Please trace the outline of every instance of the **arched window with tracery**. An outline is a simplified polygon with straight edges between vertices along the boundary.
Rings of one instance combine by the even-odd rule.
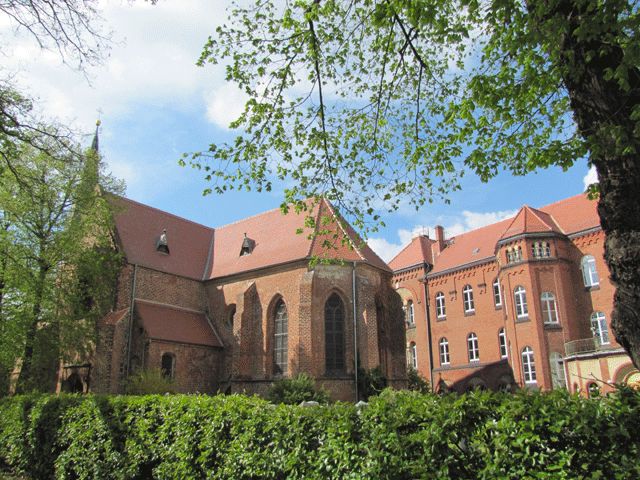
[[[274,310],[274,373],[277,375],[286,375],[288,370],[288,317],[286,305],[283,299],[279,299]]]
[[[344,373],[345,369],[345,343],[344,322],[345,312],[343,303],[340,297],[334,292],[328,299],[325,304],[325,365],[326,373],[334,375]]]

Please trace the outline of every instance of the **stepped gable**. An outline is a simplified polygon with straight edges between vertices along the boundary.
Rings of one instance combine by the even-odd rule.
[[[210,228],[143,204],[118,196],[110,194],[106,197],[114,207],[114,219],[119,242],[128,262],[161,271],[193,279],[202,280],[204,271],[210,251],[214,230]],[[158,250],[158,240],[164,229],[166,231],[168,254]]]
[[[597,200],[590,200],[586,194],[580,194],[546,206],[540,209],[552,217],[565,234],[569,235],[594,228],[600,227],[600,221],[597,209]]]
[[[500,240],[511,238],[521,234],[532,233],[546,233],[548,232],[563,233],[551,216],[543,211],[537,210],[525,205],[519,211],[501,236]]]
[[[401,250],[389,263],[389,267],[394,271],[425,263],[429,264],[433,264],[432,252],[431,245],[435,242],[424,235],[420,235],[413,238],[410,243]]]
[[[347,222],[340,223],[334,208],[328,200],[322,199],[316,220],[316,231],[326,233],[320,233],[314,237],[308,257],[317,257],[323,259],[337,259],[350,262],[364,262],[386,271],[390,271],[389,267],[361,238]]]
[[[209,324],[204,313],[167,305],[144,301],[137,299],[135,303],[135,309],[150,339],[215,347],[222,347],[221,343]]]

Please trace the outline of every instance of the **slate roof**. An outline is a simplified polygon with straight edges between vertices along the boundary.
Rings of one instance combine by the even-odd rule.
[[[218,278],[300,260],[308,260],[313,256],[350,261],[364,262],[384,270],[390,271],[388,266],[366,245],[348,224],[340,224],[337,220],[337,215],[329,202],[323,199],[305,212],[297,213],[292,210],[285,216],[278,208],[217,228],[210,228],[125,198],[110,195],[109,199],[115,207],[115,225],[119,242],[129,263],[137,264],[157,270],[199,280]],[[311,229],[305,228],[305,217],[310,216],[315,219],[317,231],[327,230],[337,234],[337,241],[331,233],[310,238]],[[169,255],[156,251],[156,243],[158,238],[165,228],[169,250]],[[255,243],[251,255],[240,255],[245,234]],[[322,248],[325,241],[332,243],[334,248]],[[304,229],[302,234],[295,233],[300,228]],[[329,219],[328,223],[322,221],[323,217]]]
[[[135,309],[150,339],[215,347],[223,347],[206,318],[204,313],[180,308],[175,306],[164,305],[137,299],[135,303]]]
[[[586,194],[580,194],[537,209],[526,206],[522,207],[514,217],[461,234],[447,240],[447,246],[436,258],[432,259],[433,268],[430,275],[454,269],[472,263],[492,260],[495,256],[495,247],[499,240],[509,238],[524,233],[537,233],[552,232],[569,235],[599,227],[600,223],[597,211],[597,201],[589,200]],[[415,239],[392,260],[390,265],[394,271],[422,262],[429,257],[415,244]]]

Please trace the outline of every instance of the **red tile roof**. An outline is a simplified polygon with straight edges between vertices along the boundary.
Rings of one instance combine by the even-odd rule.
[[[520,210],[509,225],[500,238],[505,239],[526,233],[543,233],[548,232],[563,233],[551,216],[545,212],[531,208],[525,205]]]
[[[115,225],[120,244],[129,262],[162,271],[200,280],[227,276],[299,260],[308,260],[313,256],[350,261],[363,261],[383,270],[389,270],[388,266],[366,245],[347,223],[340,225],[331,204],[323,199],[317,204],[308,203],[309,210],[298,213],[292,210],[286,215],[279,209],[271,210],[216,229],[210,228],[145,205],[118,196],[108,196],[115,208]],[[157,238],[166,228],[169,251],[169,255],[156,251]],[[310,239],[311,228],[305,228],[305,220],[308,215],[315,220],[317,232],[326,230],[330,232]],[[240,255],[245,234],[256,243],[250,255]],[[323,248],[328,242],[333,248]],[[304,233],[295,233],[302,228]]]
[[[569,235],[593,228],[599,227],[600,223],[597,213],[597,201],[589,200],[586,194],[580,194],[544,207],[540,209],[536,209],[526,206],[521,209],[515,217],[458,235],[448,240],[446,248],[433,260],[434,266],[432,274],[443,272],[476,262],[491,260],[495,257],[495,248],[498,241],[502,238],[507,238],[521,233],[544,232],[557,232]],[[404,250],[391,261],[392,269],[398,270],[415,264],[419,254],[404,255]]]
[[[102,320],[103,323],[107,325],[116,325],[125,317],[129,310],[130,309],[126,308],[121,310],[113,312],[109,312]]]
[[[153,339],[179,343],[183,343],[216,347],[222,347],[221,342],[209,324],[204,313],[184,309],[177,307],[140,300],[135,300],[135,307],[149,338]]]
[[[118,238],[128,262],[198,280],[203,279],[214,233],[213,229],[122,197],[109,195],[108,198],[114,206],[114,218]],[[156,250],[156,242],[165,228],[170,253],[167,255]]]
[[[435,241],[430,239],[424,235],[420,235],[413,238],[410,243],[399,252],[389,263],[389,267],[394,271],[424,263],[433,264],[431,246]]]

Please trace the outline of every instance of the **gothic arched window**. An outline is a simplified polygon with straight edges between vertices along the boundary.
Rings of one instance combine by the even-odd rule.
[[[274,320],[274,373],[277,375],[286,375],[288,370],[288,316],[285,302],[281,299],[279,299],[275,307]]]
[[[345,367],[345,347],[344,320],[345,314],[343,302],[337,294],[333,293],[328,299],[325,304],[325,363],[326,373],[334,375],[344,373]]]

